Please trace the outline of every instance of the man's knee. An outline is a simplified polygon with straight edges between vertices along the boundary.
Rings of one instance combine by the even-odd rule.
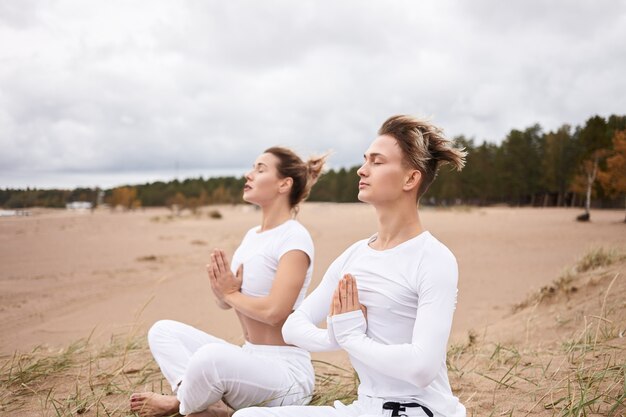
[[[244,408],[239,410],[234,413],[232,417],[262,417],[269,416],[272,414],[268,414],[268,410],[263,408],[257,407],[251,407],[247,408]]]

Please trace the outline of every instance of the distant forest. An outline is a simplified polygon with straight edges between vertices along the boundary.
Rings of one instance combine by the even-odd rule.
[[[544,132],[538,124],[522,130],[512,130],[500,144],[485,142],[479,144],[463,136],[454,138],[455,143],[468,151],[467,164],[462,172],[454,172],[444,165],[440,170],[438,178],[422,199],[423,205],[453,205],[464,204],[481,206],[499,204],[518,206],[571,206],[607,208],[624,207],[626,195],[626,116],[612,115],[606,119],[599,116],[590,117],[582,126],[563,125],[555,131]],[[66,202],[85,201],[130,209],[142,207],[161,206],[195,209],[206,204],[242,203],[243,178],[225,177],[204,179],[200,177],[180,181],[160,182],[123,186],[105,190],[84,188],[71,190],[49,189],[0,189],[0,206],[5,208],[48,207],[65,207]],[[310,194],[309,201],[342,202],[356,202],[358,190],[356,166],[348,169],[330,170],[322,175]]]

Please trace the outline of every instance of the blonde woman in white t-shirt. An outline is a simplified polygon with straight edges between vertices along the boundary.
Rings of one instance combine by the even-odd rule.
[[[224,404],[236,409],[259,404],[271,406],[308,404],[314,388],[314,373],[308,352],[302,348],[286,345],[280,330],[288,315],[302,302],[311,278],[314,255],[313,242],[307,230],[294,218],[299,204],[306,198],[321,172],[326,156],[312,158],[304,163],[292,150],[273,146],[261,154],[245,177],[243,200],[261,207],[262,213],[261,225],[247,231],[230,264],[224,251],[215,249],[206,268],[216,301],[221,308],[234,310],[239,318],[245,339],[244,346],[235,345],[182,323],[166,320],[155,323],[148,332],[149,346],[155,359],[172,388],[174,395],[164,395],[151,392],[132,394],[130,410],[142,416],[162,416],[176,414],[199,416],[227,415],[229,411]]]

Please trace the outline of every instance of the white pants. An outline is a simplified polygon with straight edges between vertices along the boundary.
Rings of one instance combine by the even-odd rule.
[[[309,353],[298,347],[257,345],[247,343],[242,347],[232,344],[185,324],[168,320],[162,320],[154,324],[148,332],[148,338],[150,349],[163,374],[170,384],[180,403],[179,412],[184,415],[205,410],[212,404],[222,399],[230,406],[235,409],[256,405],[271,406],[308,404],[314,388],[315,377]]]
[[[345,405],[339,401],[335,401],[334,406],[288,406],[275,408],[253,407],[242,409],[236,412],[232,417],[344,417],[391,416],[393,410],[383,410],[383,403],[389,400],[359,395],[358,400],[349,405]],[[423,409],[419,408],[407,408],[399,413],[408,416],[427,416]]]

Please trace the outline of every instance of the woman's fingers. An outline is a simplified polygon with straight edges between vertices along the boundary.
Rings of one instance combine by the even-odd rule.
[[[220,273],[224,273],[226,271],[223,254],[220,250],[216,250],[216,262],[218,269]]]
[[[213,273],[215,278],[215,281],[219,281],[221,277],[220,271],[219,270],[217,264],[214,263],[212,266]]]

